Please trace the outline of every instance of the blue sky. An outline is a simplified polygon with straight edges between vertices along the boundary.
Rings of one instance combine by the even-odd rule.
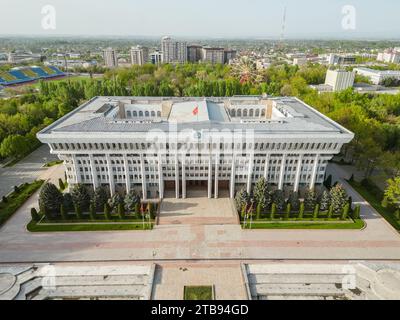
[[[396,0],[287,0],[283,1],[273,0],[133,0],[0,0],[0,34],[81,35],[159,36],[169,34],[178,37],[257,37],[262,38],[279,37],[281,31],[283,8],[287,6],[286,38],[319,37],[346,38],[352,37],[375,38],[400,38],[400,1]],[[47,4],[53,5],[56,10],[56,30],[43,30],[41,26],[41,7]],[[341,11],[344,5],[353,5],[356,10],[356,27],[354,31],[343,30],[341,23],[343,16]]]

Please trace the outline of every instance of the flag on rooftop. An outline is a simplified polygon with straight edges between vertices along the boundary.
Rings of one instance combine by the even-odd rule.
[[[199,108],[197,105],[196,107],[193,111],[193,115],[196,116],[199,114]]]

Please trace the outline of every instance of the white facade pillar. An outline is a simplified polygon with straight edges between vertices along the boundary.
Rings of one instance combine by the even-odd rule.
[[[234,153],[232,160],[231,178],[230,185],[230,198],[233,199],[235,198],[235,188],[236,180],[235,182],[236,176],[236,157]]]
[[[94,158],[92,154],[89,155],[90,160],[91,170],[93,186],[94,190],[96,190],[99,186],[97,174],[96,168],[94,164]]]
[[[269,169],[269,165],[271,156],[272,155],[268,154],[266,156],[265,162],[264,173],[264,177],[266,181],[268,181]]]
[[[128,159],[126,154],[124,154],[123,157],[124,165],[125,175],[126,189],[126,193],[129,194],[131,190],[131,184],[129,168],[128,163]]]
[[[212,157],[210,154],[208,164],[209,162],[208,171],[208,198],[211,199],[212,197]]]
[[[298,192],[299,190],[300,181],[302,170],[303,155],[300,155],[298,159],[298,161],[296,173],[294,187],[294,192]]]
[[[253,174],[254,162],[254,154],[251,154],[249,162],[248,171],[247,188],[247,193],[249,194],[251,193],[252,181]]]
[[[318,167],[320,155],[318,154],[315,156],[313,168],[311,176],[310,186],[310,190],[313,190],[315,187],[316,180]]]
[[[109,180],[110,194],[112,197],[115,193],[115,186],[114,177],[111,164],[111,159],[109,154],[107,154],[106,157],[107,162],[108,176]]]
[[[175,159],[175,184],[176,198],[179,199],[180,197],[180,184],[179,167],[179,162],[178,155],[176,152]]]
[[[140,156],[141,171],[142,185],[143,200],[147,200],[147,190],[146,173],[144,159],[144,157],[142,153]]]
[[[281,164],[279,180],[278,187],[279,190],[283,190],[284,182],[284,177],[286,166],[286,160],[287,156],[285,153],[282,158],[282,160]]]
[[[159,195],[160,199],[163,199],[164,197],[164,184],[163,171],[162,158],[160,154],[158,157],[158,166],[159,184]]]
[[[186,199],[186,156],[184,155],[182,159],[182,198],[185,199]]]
[[[215,199],[218,199],[219,195],[219,169],[220,163],[219,165],[220,159],[220,154],[218,153],[216,154],[215,169],[215,187],[214,185],[215,191]]]
[[[76,155],[72,155],[73,162],[75,173],[76,178],[76,182],[77,184],[81,183],[81,176],[77,160]]]

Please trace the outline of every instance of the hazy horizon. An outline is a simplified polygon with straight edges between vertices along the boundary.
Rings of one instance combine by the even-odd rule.
[[[59,0],[0,0],[2,11],[0,23],[0,36],[91,37],[126,37],[155,38],[170,34],[178,38],[217,39],[279,39],[282,33],[283,13],[286,6],[286,20],[284,38],[290,40],[302,39],[307,40],[322,38],[336,40],[395,40],[400,38],[400,21],[397,16],[400,11],[400,2],[393,0],[385,0],[378,4],[371,0],[355,0],[351,1],[333,0],[288,0],[284,1],[252,0],[245,2],[237,0],[203,0],[199,2],[180,0],[161,1],[155,0],[148,2],[133,0],[116,0],[112,2],[89,0],[82,1],[74,0],[65,1]],[[43,17],[41,10],[44,5],[53,5],[56,11],[56,30],[44,30],[41,24]],[[342,26],[343,15],[342,10],[345,5],[354,5],[356,16],[356,30],[345,30]]]

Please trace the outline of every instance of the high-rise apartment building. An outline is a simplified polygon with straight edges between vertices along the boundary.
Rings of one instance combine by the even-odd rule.
[[[114,68],[118,66],[118,58],[117,54],[115,50],[111,48],[106,48],[108,49],[103,50],[103,54],[104,62],[105,66],[110,68]]]
[[[224,64],[225,62],[225,50],[226,49],[222,48],[203,47],[202,50],[202,61],[207,63],[216,64]]]
[[[135,46],[137,47],[132,47],[130,51],[131,60],[131,64],[134,65],[143,65],[149,62],[149,50],[147,47],[139,46]]]
[[[161,43],[161,50],[163,54],[163,63],[183,63],[187,62],[188,55],[187,50],[187,43],[182,41],[176,41],[172,39],[173,38],[166,36],[168,37],[163,37]]]
[[[188,57],[188,61],[192,63],[195,63],[200,61],[202,57],[202,46],[198,45],[190,45],[187,47]]]
[[[154,51],[154,52],[150,54],[150,61],[152,64],[159,65],[162,63],[163,56],[162,52],[158,51]]]

